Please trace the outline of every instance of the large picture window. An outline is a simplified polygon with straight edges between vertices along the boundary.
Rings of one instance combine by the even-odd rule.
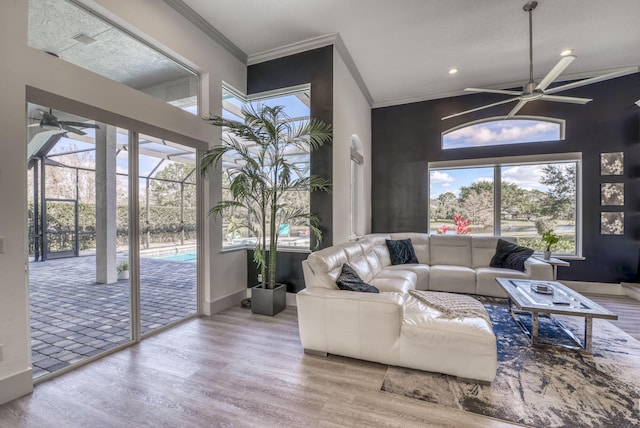
[[[308,121],[310,116],[310,88],[308,84],[276,93],[263,94],[251,97],[246,97],[227,87],[223,87],[222,115],[225,119],[243,122],[242,109],[246,104],[276,106],[283,106],[285,112],[294,123]],[[237,208],[225,213],[222,218],[223,236],[223,248],[236,248],[255,245],[256,237],[252,235],[248,228],[242,226],[245,222],[240,220],[252,221],[245,210]],[[310,230],[304,224],[284,224],[280,226],[278,241],[278,248],[292,248],[304,250],[310,249]],[[229,187],[234,171],[238,165],[239,160],[230,157],[223,159],[222,170],[223,201],[232,199]],[[310,173],[310,154],[308,150],[298,150],[289,152],[286,156],[298,167],[298,173],[308,177]],[[310,191],[290,191],[286,196],[286,205],[299,208],[304,212],[310,212]],[[227,129],[223,128],[223,134],[228,133]]]
[[[560,236],[560,242],[553,247],[554,253],[565,255],[580,255],[580,244],[578,199],[579,195],[580,154],[571,154],[550,159],[512,158],[507,160],[488,162],[478,162],[475,166],[466,162],[458,166],[450,163],[434,163],[429,165],[430,192],[429,215],[429,228],[431,234],[467,234],[509,236],[516,236],[520,243],[541,252],[545,249],[541,236],[546,230],[552,230]]]

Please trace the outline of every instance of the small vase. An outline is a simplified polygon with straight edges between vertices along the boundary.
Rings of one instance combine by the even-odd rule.
[[[545,250],[543,253],[543,259],[545,260],[549,260],[551,257],[551,251],[549,250]]]

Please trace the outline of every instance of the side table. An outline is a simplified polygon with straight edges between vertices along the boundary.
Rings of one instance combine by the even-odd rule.
[[[552,265],[553,269],[553,281],[557,280],[557,270],[558,266],[565,267],[569,267],[570,263],[564,260],[559,259],[552,257],[549,258],[551,259],[543,259],[545,258],[539,256],[535,256],[536,259],[541,260]]]

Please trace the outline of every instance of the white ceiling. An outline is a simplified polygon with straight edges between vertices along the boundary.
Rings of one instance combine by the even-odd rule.
[[[520,86],[528,80],[528,14],[522,10],[525,0],[244,0],[183,0],[186,4],[245,53],[250,59],[260,53],[321,36],[336,33],[340,35],[366,85],[376,107],[461,94],[464,87],[502,88]],[[534,76],[539,80],[555,65],[562,50],[571,48],[578,57],[558,80],[593,76],[605,70],[640,65],[640,0],[541,0],[533,14]],[[448,70],[453,67],[460,69],[456,75],[449,75]]]

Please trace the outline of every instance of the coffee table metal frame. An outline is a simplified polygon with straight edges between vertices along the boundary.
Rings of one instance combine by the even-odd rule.
[[[532,346],[557,346],[577,350],[588,354],[592,353],[592,331],[594,318],[619,319],[616,315],[577,292],[556,281],[543,281],[508,278],[495,278],[508,295],[508,308],[511,315],[523,331],[531,340]],[[539,317],[545,317],[550,319],[568,335],[577,346],[574,346],[546,339],[542,339],[538,336],[539,322]],[[561,321],[551,315],[562,315],[584,317],[584,339],[580,340],[576,335],[564,326]],[[553,289],[553,294],[543,294],[535,292],[531,286],[544,285]],[[524,314],[532,316],[531,331],[525,326],[519,316]],[[554,304],[553,302],[560,300],[569,302],[569,305]]]

